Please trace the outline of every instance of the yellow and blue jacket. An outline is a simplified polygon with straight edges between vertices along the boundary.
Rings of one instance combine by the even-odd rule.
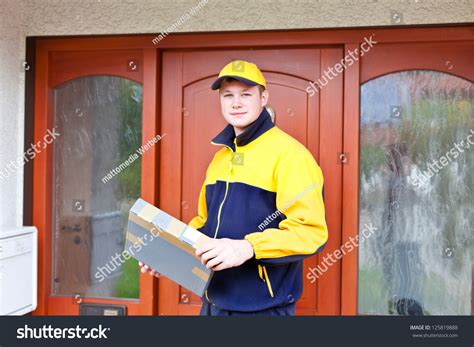
[[[189,225],[214,238],[246,239],[252,244],[255,256],[240,266],[215,272],[203,299],[223,309],[237,311],[255,311],[292,303],[300,298],[303,287],[303,259],[320,251],[326,244],[328,236],[323,199],[323,176],[320,168],[308,150],[295,139],[274,125],[265,107],[259,117],[243,133],[236,137],[233,128],[230,124],[212,140],[212,144],[224,146],[215,155],[207,169],[205,181],[200,192],[197,216],[190,221]]]

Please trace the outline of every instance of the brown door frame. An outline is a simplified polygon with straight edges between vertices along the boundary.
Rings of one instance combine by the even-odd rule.
[[[474,25],[457,25],[453,26],[426,26],[340,29],[240,32],[171,34],[155,46],[152,41],[155,35],[135,35],[75,37],[37,38],[36,47],[34,102],[34,138],[29,139],[32,144],[38,142],[52,123],[52,110],[48,107],[52,100],[52,91],[49,84],[49,58],[51,53],[58,51],[136,49],[143,50],[144,85],[143,106],[143,119],[150,127],[144,128],[143,139],[159,134],[160,92],[157,87],[161,79],[161,51],[198,48],[203,49],[294,47],[334,45],[343,45],[345,52],[359,47],[366,37],[373,35],[379,44],[410,43],[456,42],[463,41],[472,42],[474,38]],[[349,161],[343,166],[342,187],[342,243],[357,235],[358,221],[358,169],[359,131],[359,84],[370,75],[370,63],[362,65],[359,60],[344,71],[343,128],[342,150],[349,155]],[[33,181],[33,223],[39,230],[39,245],[38,262],[39,270],[37,315],[51,314],[55,311],[48,308],[51,272],[51,256],[48,252],[51,244],[51,217],[47,207],[51,205],[51,179],[52,150],[47,148],[36,156],[32,178],[25,175],[25,180]],[[352,315],[357,314],[357,253],[353,252],[342,258],[341,293],[341,314]],[[149,188],[142,191],[142,197],[159,205],[158,196],[159,152],[158,147],[144,155],[142,177],[143,187]],[[158,281],[142,275],[140,282],[140,300],[129,313],[135,314],[157,314],[155,290]],[[465,75],[461,70],[463,65],[457,64],[447,73]],[[438,66],[442,72],[447,68],[444,61]],[[367,63],[372,55],[368,54],[363,59]]]

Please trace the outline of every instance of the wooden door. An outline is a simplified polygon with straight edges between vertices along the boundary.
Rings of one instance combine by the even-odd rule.
[[[318,79],[326,68],[335,65],[344,56],[341,48],[306,48],[299,49],[241,50],[178,52],[164,52],[163,57],[162,110],[161,128],[167,137],[162,143],[160,169],[160,208],[187,222],[196,214],[199,191],[205,176],[206,169],[218,147],[210,144],[211,139],[227,125],[220,113],[218,93],[209,87],[222,67],[233,59],[243,59],[256,63],[265,75],[270,93],[269,103],[276,112],[275,123],[307,147],[321,166],[325,179],[324,185],[326,213],[329,230],[329,242],[322,254],[305,259],[303,274],[305,279],[303,294],[297,305],[297,313],[301,315],[340,314],[340,267],[337,263],[315,283],[310,283],[305,276],[309,267],[315,267],[321,256],[339,247],[341,227],[341,178],[342,168],[337,157],[342,147],[342,76],[337,76],[314,96],[310,96],[306,90],[309,82]],[[201,300],[187,290],[164,278],[159,280],[158,299],[158,314],[198,314]]]
[[[35,159],[34,176],[34,224],[39,228],[39,304],[35,314],[61,315],[78,315],[81,303],[95,303],[126,306],[128,314],[152,314],[154,309],[153,279],[144,275],[140,276],[136,261],[121,257],[127,223],[128,207],[140,196],[155,203],[156,147],[150,149],[128,166],[117,169],[141,145],[157,135],[156,116],[154,108],[155,99],[157,55],[155,50],[128,49],[120,50],[102,50],[98,47],[88,51],[49,51],[40,44],[37,51],[37,62],[35,120],[35,143],[42,140],[44,134],[53,129],[59,134],[52,144],[43,147]],[[118,254],[121,258],[112,258]]]
[[[347,91],[345,103],[346,115],[344,121],[344,151],[350,155],[351,163],[344,165],[343,184],[343,243],[362,234],[365,224],[370,223],[377,229],[369,242],[362,242],[356,252],[348,253],[343,260],[341,313],[345,315],[368,314],[372,315],[405,314],[459,315],[474,314],[472,283],[474,264],[469,259],[469,249],[462,240],[472,236],[472,227],[463,224],[463,215],[472,209],[472,193],[462,185],[472,180],[472,154],[460,145],[468,146],[474,124],[472,111],[474,72],[472,65],[474,58],[474,42],[471,35],[458,40],[454,36],[447,40],[449,29],[444,28],[437,32],[427,33],[417,42],[411,42],[407,36],[402,38],[407,42],[380,42],[346,73],[345,87]],[[442,169],[434,168],[431,178],[419,185],[428,167],[446,155]],[[368,189],[368,180],[378,183],[375,187]],[[358,45],[348,45],[348,49],[358,48]]]

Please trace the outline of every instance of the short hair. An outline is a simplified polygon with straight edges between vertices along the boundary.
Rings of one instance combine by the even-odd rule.
[[[222,84],[222,83],[226,82],[228,83],[238,81],[236,82],[241,82],[241,81],[235,78],[231,77],[225,77],[221,82],[221,86]],[[257,85],[260,95],[261,96],[263,92],[265,89],[266,88],[259,84],[257,84]]]

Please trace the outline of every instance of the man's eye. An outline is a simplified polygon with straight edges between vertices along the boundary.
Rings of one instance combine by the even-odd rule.
[[[241,95],[246,96],[250,96],[253,94],[249,93],[244,93]]]
[[[224,94],[223,97],[228,98],[226,97],[230,97],[233,95],[231,94]]]

